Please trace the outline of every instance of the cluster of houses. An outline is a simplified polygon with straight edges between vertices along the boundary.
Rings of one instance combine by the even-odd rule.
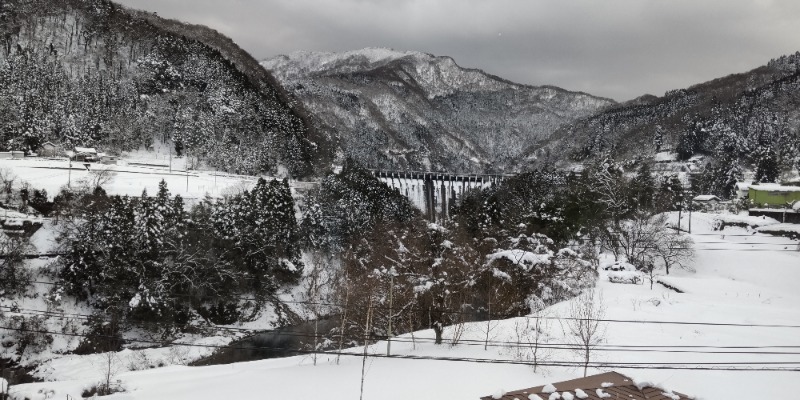
[[[749,207],[748,212],[750,216],[767,216],[785,223],[795,223],[800,224],[800,186],[790,185],[783,185],[775,183],[767,183],[753,184],[741,182],[737,184],[736,200],[746,201]],[[700,195],[692,198],[692,205],[694,210],[713,211],[725,207],[725,203],[719,197],[712,195]]]
[[[105,164],[116,164],[119,157],[101,152],[94,148],[77,146],[70,150],[66,150],[61,146],[48,141],[42,144],[39,149],[38,153],[34,154],[28,154],[28,156],[55,157],[68,157],[70,160],[78,162],[97,162]],[[0,159],[24,159],[27,154],[23,151],[8,151],[4,152],[0,152]]]

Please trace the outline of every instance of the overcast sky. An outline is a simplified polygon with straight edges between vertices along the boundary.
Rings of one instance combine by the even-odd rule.
[[[259,60],[299,50],[318,51],[343,51],[369,47],[384,47],[452,56],[462,67],[479,68],[515,82],[538,85],[549,84],[624,101],[646,93],[661,95],[667,90],[684,87],[736,72],[743,72],[764,64],[772,58],[800,50],[800,1],[796,0],[117,0],[130,7],[156,12],[161,16],[209,26],[229,36]]]

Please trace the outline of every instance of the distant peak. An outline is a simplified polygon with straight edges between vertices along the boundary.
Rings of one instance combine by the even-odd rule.
[[[290,70],[301,75],[315,72],[340,70],[346,72],[358,69],[369,69],[381,66],[399,59],[410,57],[421,59],[434,58],[431,55],[415,51],[401,51],[388,48],[371,47],[362,49],[340,52],[308,51],[298,51],[285,55],[280,55],[263,61],[262,65],[269,70],[281,69],[286,70],[288,66],[294,66]]]

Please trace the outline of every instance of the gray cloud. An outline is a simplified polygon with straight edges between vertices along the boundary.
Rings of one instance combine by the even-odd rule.
[[[371,46],[420,51],[451,56],[462,66],[478,68],[516,82],[540,85],[549,84],[624,101],[646,93],[657,94],[759,66],[775,57],[800,50],[800,2],[790,0],[432,0],[119,0],[125,6],[157,12],[162,16],[210,26],[229,36],[258,59],[300,50],[341,51]]]

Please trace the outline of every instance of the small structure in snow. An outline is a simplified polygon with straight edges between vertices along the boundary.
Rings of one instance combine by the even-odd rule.
[[[794,202],[800,200],[800,186],[787,186],[771,183],[765,183],[757,185],[750,185],[748,196],[752,204],[757,207],[771,208],[775,207],[782,208],[786,208]]]
[[[632,379],[615,371],[602,374],[520,390],[505,393],[500,399],[509,400],[515,399],[534,398],[528,395],[537,396],[541,398],[549,398],[549,394],[554,393],[557,387],[562,399],[573,399],[571,398],[598,400],[608,398],[634,400],[690,400],[687,395],[648,385],[639,385]],[[480,398],[483,400],[498,399],[493,396],[487,396]]]
[[[695,202],[706,203],[717,203],[722,200],[721,199],[714,195],[699,195],[693,198],[694,203]]]
[[[97,156],[98,160],[103,164],[105,164],[114,165],[118,163],[119,157],[115,156],[105,153],[98,153]]]
[[[60,146],[49,141],[48,141],[41,144],[38,150],[38,154],[43,157],[56,157],[63,154],[63,148]]]
[[[84,162],[91,162],[98,161],[98,152],[95,148],[79,147],[76,146],[70,157],[75,161]]]
[[[692,199],[692,204],[695,208],[708,211],[717,209],[719,205],[722,200],[718,197],[714,195],[698,195]]]

